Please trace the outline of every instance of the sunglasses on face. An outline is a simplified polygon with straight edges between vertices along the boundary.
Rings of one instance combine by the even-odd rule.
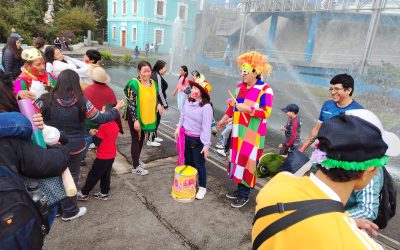
[[[245,69],[241,69],[241,75],[244,76],[249,74],[250,72],[250,71]]]

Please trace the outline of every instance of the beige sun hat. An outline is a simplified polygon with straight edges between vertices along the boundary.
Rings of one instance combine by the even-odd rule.
[[[111,78],[110,77],[102,67],[95,67],[95,68],[88,70],[86,73],[92,80],[98,82],[107,84],[111,82]]]

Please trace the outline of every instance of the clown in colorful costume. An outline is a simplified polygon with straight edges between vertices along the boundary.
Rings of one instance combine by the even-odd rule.
[[[40,51],[34,48],[24,49],[21,55],[22,59],[26,61],[23,68],[21,73],[14,83],[14,93],[20,97],[21,99],[26,98],[33,98],[33,96],[29,94],[33,81],[37,81],[43,84],[46,90],[48,91],[56,85],[57,80],[54,76],[49,73],[45,72],[45,64],[44,60]],[[40,96],[36,96],[37,99]]]
[[[233,117],[233,123],[230,154],[230,161],[228,169],[230,176],[236,183],[240,183],[253,188],[256,184],[256,178],[254,174],[259,159],[262,155],[264,147],[267,128],[267,119],[270,115],[272,110],[273,96],[273,92],[269,85],[258,79],[256,84],[248,90],[245,83],[238,84],[235,96],[238,103],[243,103],[251,108],[255,112],[251,115],[243,112],[248,122],[247,124],[241,112],[231,104],[226,113],[228,116]]]
[[[127,105],[124,111],[123,117],[126,121],[127,117],[127,112],[129,112],[133,120],[138,120],[140,124],[141,130],[145,132],[151,132],[155,131],[156,125],[157,99],[158,87],[154,80],[151,80],[151,86],[147,87],[140,83],[140,81],[136,78],[134,78],[128,82],[124,90]]]
[[[40,76],[36,76],[32,74],[25,68],[23,68],[21,73],[14,83],[14,94],[18,94],[19,91],[24,90],[30,90],[31,85],[33,80],[41,82],[45,87],[47,89],[53,88],[56,84],[57,80],[52,74],[45,72],[44,75]]]
[[[255,170],[259,159],[262,156],[267,128],[267,120],[271,113],[273,101],[273,92],[269,85],[261,80],[261,76],[271,72],[271,67],[266,61],[266,57],[256,52],[252,51],[239,56],[238,63],[242,69],[241,71],[243,82],[237,85],[235,95],[224,116],[219,122],[217,127],[222,127],[230,116],[233,118],[233,122],[230,154],[230,161],[228,167],[228,171],[231,179],[238,183],[238,190],[226,195],[229,198],[235,200],[230,206],[237,207],[242,207],[248,202],[248,198],[250,191],[256,184]]]

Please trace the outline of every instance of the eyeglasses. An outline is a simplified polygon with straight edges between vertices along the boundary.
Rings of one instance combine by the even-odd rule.
[[[331,92],[338,92],[342,90],[344,90],[344,88],[332,88],[332,87],[328,89],[330,93]]]
[[[244,75],[242,76],[247,75],[251,72],[250,71],[243,69],[241,71],[241,75]]]

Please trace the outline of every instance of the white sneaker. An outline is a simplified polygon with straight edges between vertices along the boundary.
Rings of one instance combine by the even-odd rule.
[[[207,193],[207,189],[203,187],[199,187],[199,189],[198,190],[195,198],[199,200],[205,199],[204,198],[205,194]]]
[[[146,165],[143,161],[139,160],[139,164],[144,170],[146,167]]]
[[[216,143],[216,148],[220,149],[224,149],[224,146],[223,145],[218,143],[217,145]]]
[[[219,154],[223,155],[225,158],[226,156],[225,150],[221,149],[217,149],[216,152]]]
[[[156,147],[161,146],[161,144],[155,141],[151,142],[153,141],[147,141],[147,146],[151,146]]]
[[[159,137],[155,137],[154,140],[156,142],[163,142],[164,140],[163,139]]]
[[[133,174],[142,175],[140,176],[148,175],[149,173],[149,171],[145,169],[141,166],[139,165],[136,169],[132,168],[132,172]]]
[[[86,214],[87,210],[86,207],[80,207],[78,213],[76,215],[69,217],[62,217],[62,220],[65,221],[70,221],[78,218]]]

